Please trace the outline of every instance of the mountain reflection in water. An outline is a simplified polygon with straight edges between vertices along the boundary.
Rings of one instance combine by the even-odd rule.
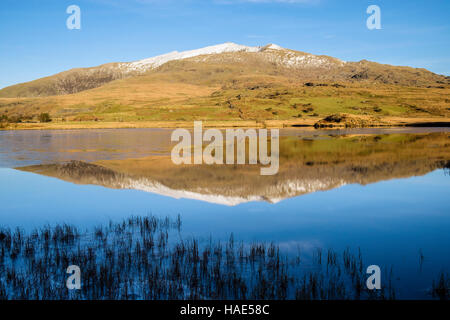
[[[391,179],[423,175],[437,169],[450,167],[450,135],[444,132],[408,134],[349,135],[295,136],[285,136],[280,138],[280,168],[278,174],[273,176],[260,176],[259,165],[173,165],[170,156],[165,155],[126,159],[97,160],[92,162],[74,161],[20,167],[19,170],[27,171],[57,178],[77,184],[91,184],[117,189],[134,189],[177,198],[195,199],[219,204],[232,205],[253,201],[264,201],[276,203],[284,199],[314,192],[333,189],[344,185],[357,183],[363,185]]]

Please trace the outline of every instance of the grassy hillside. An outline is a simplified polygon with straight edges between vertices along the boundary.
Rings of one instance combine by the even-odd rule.
[[[28,82],[22,83],[4,88],[0,90],[0,97],[18,98],[23,97],[41,97],[58,95],[71,94],[99,87],[107,83],[124,77],[123,73],[117,68],[118,63],[111,63],[96,67],[88,68],[77,68],[66,71],[47,77]]]
[[[70,94],[42,97],[20,98],[0,98],[0,116],[11,122],[37,122],[41,113],[49,113],[54,122],[121,122],[217,120],[235,121],[294,120],[307,123],[312,119],[320,119],[335,113],[346,113],[352,115],[370,117],[376,121],[386,117],[426,117],[447,119],[450,115],[450,85],[445,83],[445,77],[434,75],[430,71],[401,67],[392,67],[366,62],[347,64],[340,69],[329,67],[335,63],[332,59],[329,65],[292,70],[273,61],[246,53],[211,55],[166,63],[157,69],[135,76],[111,81],[99,87]],[[51,80],[45,78],[37,82],[46,83]],[[408,83],[412,85],[399,85],[394,82]]]

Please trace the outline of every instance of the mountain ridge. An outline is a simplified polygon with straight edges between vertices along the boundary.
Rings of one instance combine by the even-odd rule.
[[[256,47],[226,43],[190,51],[176,52],[127,63],[107,63],[97,67],[73,69],[56,75],[13,86],[0,90],[0,128],[12,129],[53,127],[66,128],[81,127],[88,128],[100,123],[115,123],[115,128],[124,124],[133,127],[148,122],[147,126],[163,125],[170,127],[176,122],[185,126],[193,121],[227,121],[228,125],[237,126],[249,121],[258,125],[274,120],[281,126],[335,126],[374,126],[399,125],[410,123],[412,118],[434,123],[450,120],[450,78],[422,69],[385,65],[370,61],[348,62],[325,55],[316,55],[288,49],[272,44]],[[330,119],[337,123],[324,122],[320,120]],[[40,119],[50,119],[50,123]]]
[[[433,84],[449,84],[449,77],[438,75],[422,68],[400,67],[381,64],[364,60],[356,62],[348,62],[324,55],[318,55],[287,49],[274,44],[252,47],[228,42],[226,43],[183,52],[174,51],[166,54],[130,62],[113,62],[87,68],[76,68],[61,72],[54,75],[10,86],[0,90],[0,97],[6,98],[29,97],[43,97],[47,96],[71,94],[99,87],[112,81],[140,75],[153,71],[174,61],[192,61],[198,63],[213,61],[220,63],[223,57],[223,62],[244,63],[248,60],[256,59],[261,65],[267,63],[274,65],[278,68],[300,72],[306,70],[306,74],[301,78],[294,71],[292,75],[305,81],[312,80],[369,81],[377,81],[381,83],[415,86],[429,86]]]

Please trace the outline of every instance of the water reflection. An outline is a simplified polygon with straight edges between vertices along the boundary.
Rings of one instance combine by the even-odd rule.
[[[249,165],[174,165],[169,156],[151,156],[133,159],[120,159],[100,160],[92,162],[74,161],[21,167],[20,170],[27,171],[57,178],[77,184],[90,184],[117,189],[134,189],[176,198],[195,199],[218,204],[235,205],[252,201],[264,201],[275,203],[285,199],[319,191],[330,190],[344,185],[357,183],[363,185],[389,179],[423,175],[437,169],[450,168],[450,139],[448,133],[427,133],[421,134],[338,135],[331,135],[311,137],[284,136],[280,140],[280,165],[279,174],[272,176],[260,176],[259,166]]]

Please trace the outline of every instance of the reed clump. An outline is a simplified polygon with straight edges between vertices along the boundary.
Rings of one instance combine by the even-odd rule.
[[[395,299],[395,291],[390,285],[378,291],[367,291],[365,284],[366,277],[361,251],[354,253],[349,249],[340,254],[331,250],[317,249],[311,258],[295,255],[283,254],[275,243],[249,243],[237,242],[232,234],[226,242],[209,240],[201,241],[193,237],[185,238],[181,236],[181,219],[149,217],[131,217],[119,223],[114,222],[81,232],[78,228],[68,225],[46,226],[27,233],[19,229],[0,228],[0,299],[208,299]],[[81,290],[67,290],[66,285],[67,275],[66,270],[69,265],[78,265],[81,270]]]
[[[432,290],[432,296],[441,300],[448,300],[450,296],[450,277],[447,273],[441,272],[437,280],[433,281]]]

